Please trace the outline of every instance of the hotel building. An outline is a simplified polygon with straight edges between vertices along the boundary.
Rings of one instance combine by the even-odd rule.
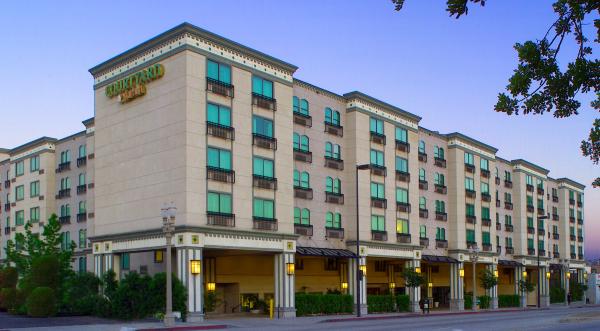
[[[341,95],[294,78],[295,66],[186,23],[176,27],[90,69],[94,84],[94,117],[83,122],[85,130],[60,140],[44,137],[15,148],[0,150],[2,247],[31,221],[35,233],[52,213],[59,215],[65,245],[72,241],[77,245],[73,268],[101,274],[112,268],[120,278],[127,272],[153,273],[164,271],[165,238],[162,231],[161,206],[170,201],[177,207],[172,270],[187,287],[189,315],[193,321],[203,318],[203,292],[215,291],[221,302],[216,311],[226,313],[242,310],[250,297],[275,300],[276,316],[295,317],[294,296],[297,292],[324,292],[334,289],[354,295],[360,287],[360,306],[365,314],[367,294],[408,293],[414,310],[422,296],[431,298],[441,307],[464,310],[464,292],[471,291],[474,260],[478,272],[486,268],[498,275],[500,284],[490,290],[478,289],[479,294],[488,293],[495,309],[500,294],[520,294],[524,305],[537,305],[536,293],[520,293],[517,282],[526,277],[541,288],[541,306],[549,305],[549,284],[568,284],[568,276],[584,281],[583,185],[566,178],[550,178],[549,170],[522,159],[509,161],[498,156],[496,148],[460,133],[443,134],[419,126],[421,117],[357,91]],[[428,280],[422,288],[406,289],[400,273],[407,267],[417,268]],[[191,261],[201,261],[199,274],[190,268]],[[357,267],[363,275],[357,287]]]

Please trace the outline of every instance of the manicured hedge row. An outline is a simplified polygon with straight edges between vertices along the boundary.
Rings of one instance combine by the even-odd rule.
[[[552,287],[550,290],[550,303],[564,303],[565,299],[565,291],[563,288],[559,287]]]
[[[396,302],[398,311],[402,312],[406,312],[410,311],[410,299],[409,295],[396,295]]]
[[[477,297],[479,301],[480,305],[479,306],[480,309],[490,309],[491,297],[490,297],[486,295],[482,295],[484,296],[479,296]],[[473,306],[472,299],[472,295],[467,293],[464,297],[464,309],[472,309],[472,304]]]
[[[352,313],[353,309],[353,299],[351,295],[335,294],[316,294],[296,293],[295,299],[296,311],[297,316],[328,314]]]
[[[519,307],[520,305],[520,299],[519,295],[514,294],[516,295],[499,295],[498,298],[498,304],[500,308],[513,307]]]
[[[395,298],[391,295],[368,295],[367,298],[368,312],[370,313],[387,312],[391,312],[395,311]]]

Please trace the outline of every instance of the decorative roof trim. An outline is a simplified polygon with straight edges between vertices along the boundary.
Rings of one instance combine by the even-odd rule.
[[[568,178],[559,178],[555,180],[560,184],[567,184],[575,188],[580,190],[584,190],[585,189],[585,185],[582,184],[572,180]]]
[[[449,141],[449,146],[456,145],[464,147],[470,149],[479,153],[491,159],[495,159],[495,153],[499,150],[491,145],[489,145],[458,132],[453,132],[445,135]],[[459,140],[463,142],[463,144],[460,143]],[[484,151],[477,150],[479,149]]]
[[[547,176],[550,171],[542,167],[530,162],[523,159],[516,159],[511,161],[516,170],[520,168],[516,166],[522,166],[531,170],[538,173],[543,174],[544,177]]]
[[[358,91],[351,91],[353,92],[346,93],[342,96],[349,102],[347,103],[352,103],[353,100],[360,100],[365,102],[375,108],[380,108],[405,117],[414,122],[418,125],[418,123],[422,118],[419,116],[409,112],[385,102],[370,96]]]
[[[346,102],[346,100],[343,96],[325,89],[309,83],[296,78],[293,78],[293,84],[307,89],[312,90],[317,93],[322,93],[337,100],[338,101],[344,103]]]

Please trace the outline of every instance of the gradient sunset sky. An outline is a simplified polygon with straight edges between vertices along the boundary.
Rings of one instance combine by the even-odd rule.
[[[93,83],[89,68],[185,21],[193,24],[298,66],[297,78],[337,93],[358,90],[423,117],[421,126],[444,133],[457,131],[498,148],[498,156],[509,160],[522,158],[551,170],[552,178],[568,177],[585,185],[585,213],[586,258],[600,258],[600,189],[591,188],[593,178],[600,175],[600,167],[582,156],[579,147],[581,140],[585,138],[597,113],[589,105],[592,96],[581,96],[583,105],[579,115],[566,119],[555,119],[551,115],[511,117],[493,112],[497,94],[503,90],[517,62],[513,43],[542,37],[555,17],[550,5],[555,1],[541,0],[532,1],[510,0],[487,1],[484,9],[473,4],[468,15],[458,20],[447,17],[444,1],[407,0],[403,12],[396,12],[390,0],[240,1],[105,1],[13,1],[4,3],[0,15],[1,46],[0,58],[2,78],[0,82],[1,114],[0,147],[11,148],[42,136],[61,138],[83,129],[81,121],[94,115],[92,87]],[[573,42],[563,45],[563,59],[575,53]]]

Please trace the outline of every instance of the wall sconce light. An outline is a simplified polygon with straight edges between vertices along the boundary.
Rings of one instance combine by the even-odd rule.
[[[343,282],[341,283],[341,287],[343,290],[347,290],[348,288],[348,284],[347,282]]]
[[[571,275],[571,273],[569,272],[566,273],[567,279],[570,279]]]
[[[429,288],[432,288],[433,287],[433,283],[431,282],[429,282],[428,285]]]
[[[459,269],[459,276],[462,278],[464,278],[464,269]]]
[[[524,270],[522,273],[523,278],[527,278],[527,271]]]
[[[551,275],[551,273],[550,272],[546,272],[546,278],[549,279],[550,279]]]
[[[415,267],[415,272],[420,274],[421,272],[421,268],[419,267]]]
[[[494,272],[494,277],[498,278],[499,276],[499,274],[498,270],[494,270],[493,274]]]
[[[201,273],[201,261],[199,260],[191,260],[190,263],[190,271],[193,275],[197,275]]]
[[[586,271],[583,275],[584,279],[586,279],[587,281],[588,275]]]
[[[360,265],[359,268],[362,273],[363,277],[367,275],[367,266],[365,265]]]
[[[216,288],[216,284],[214,282],[210,282],[206,284],[207,291],[212,292],[214,292]]]
[[[295,264],[293,263],[286,263],[286,271],[288,275],[294,275],[295,273]]]
[[[392,290],[396,288],[396,283],[394,282],[390,282],[389,284],[389,288]]]

